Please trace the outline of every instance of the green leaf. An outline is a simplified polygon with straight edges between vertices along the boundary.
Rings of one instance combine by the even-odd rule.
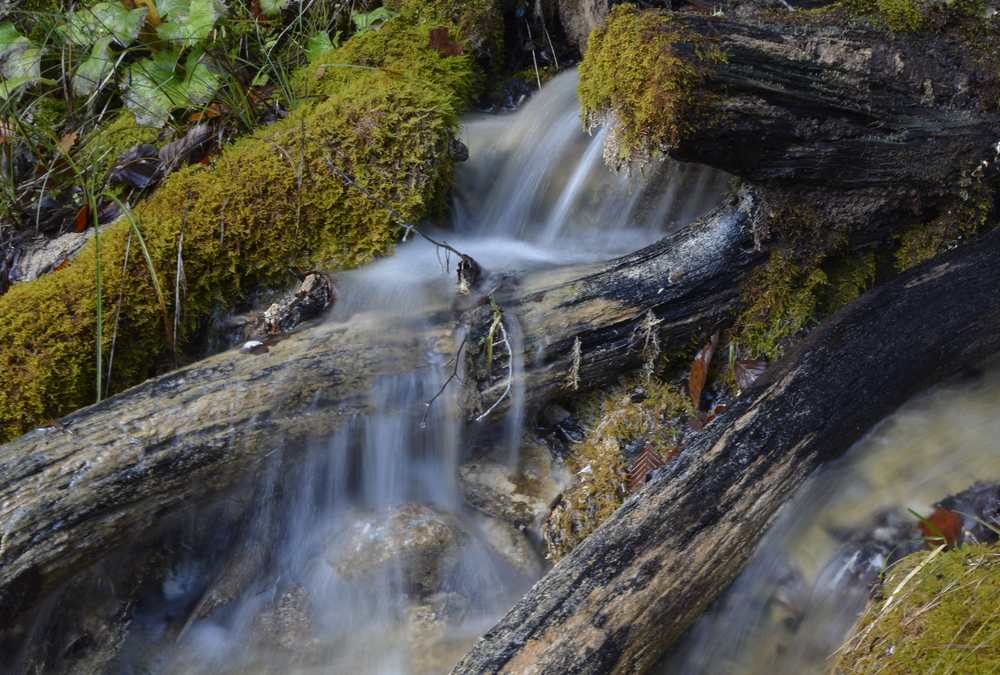
[[[110,36],[122,47],[127,47],[137,39],[140,31],[146,20],[148,9],[143,7],[130,10],[119,2],[101,2],[90,7],[78,9],[71,13],[62,31],[70,41],[79,46],[90,46]]]
[[[161,18],[174,16],[177,14],[186,14],[190,4],[190,0],[157,0],[155,4],[158,12]]]
[[[307,56],[309,61],[313,62],[323,54],[335,48],[327,31],[319,31],[309,36],[306,49]]]
[[[72,80],[73,89],[76,94],[82,96],[88,96],[96,91],[112,73],[114,66],[115,58],[110,51],[111,37],[107,37],[95,43],[87,60],[82,63],[77,69]]]
[[[159,127],[165,125],[172,110],[198,107],[210,102],[221,84],[221,78],[210,66],[204,53],[194,52],[188,55],[182,67],[179,48],[154,53],[152,58],[142,59],[130,68],[127,81],[122,83],[126,105],[135,115],[139,125]]]
[[[262,13],[266,16],[275,16],[279,14],[290,5],[290,0],[260,0],[260,6]]]
[[[0,100],[5,100],[16,94],[23,88],[35,84],[44,84],[55,85],[55,81],[47,78],[35,77],[15,77],[13,78],[6,78],[0,79]]]
[[[217,21],[224,14],[224,7],[215,0],[191,0],[185,9],[170,6],[170,19],[157,27],[156,32],[160,38],[179,48],[191,47],[207,39],[214,27]]]
[[[384,7],[380,7],[366,13],[352,12],[351,18],[358,33],[374,28],[379,24],[394,18],[398,14]]]

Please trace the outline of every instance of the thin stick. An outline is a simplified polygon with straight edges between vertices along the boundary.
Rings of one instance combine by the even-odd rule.
[[[558,72],[560,68],[557,54],[549,33],[545,20],[544,11],[542,10],[540,1],[536,0],[535,7],[535,13],[538,17],[541,23],[544,32],[552,53],[555,68]]]
[[[425,404],[425,411],[421,423],[421,428],[426,427],[427,420],[431,406],[444,392],[450,383],[457,378],[461,355],[463,350],[466,345],[469,335],[467,331],[454,357],[454,367],[452,372],[442,385],[436,394],[429,400]]]
[[[508,360],[508,375],[505,389],[495,403],[489,407],[486,411],[476,418],[475,422],[480,422],[490,415],[509,394],[512,388],[513,372],[513,357],[512,350],[505,327],[502,320],[499,326],[504,344],[507,348],[509,357]]]
[[[525,20],[529,41],[532,47],[532,56],[538,89],[541,90],[542,86],[540,78],[539,70],[536,53],[534,46],[530,23],[526,17]]]
[[[105,396],[110,396],[111,379],[116,343],[117,333],[122,307],[124,290],[133,233],[130,229],[127,241],[121,277],[119,284],[119,293],[116,310],[111,347],[109,354],[109,359],[105,389]]]

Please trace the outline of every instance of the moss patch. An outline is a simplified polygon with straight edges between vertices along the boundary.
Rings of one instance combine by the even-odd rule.
[[[182,352],[217,307],[229,307],[256,287],[287,283],[289,268],[315,266],[352,267],[390,252],[400,232],[392,217],[357,190],[348,190],[327,165],[329,157],[368,191],[392,205],[409,221],[417,221],[441,204],[452,170],[448,147],[457,126],[459,107],[468,97],[476,70],[471,57],[431,55],[428,43],[401,46],[395,42],[427,35],[400,20],[380,36],[363,36],[361,47],[351,42],[305,74],[324,94],[294,110],[287,118],[225,148],[212,166],[192,166],[175,173],[135,211],[160,282],[168,297],[167,324],[180,314],[177,344]],[[10,439],[30,428],[95,401],[96,360],[96,246],[93,240],[72,265],[37,281],[16,286],[0,298],[0,368],[6,384],[0,391],[0,440]],[[105,309],[104,354],[109,354],[114,322],[119,321],[110,391],[119,391],[171,365],[172,358],[161,308],[134,240],[128,264],[122,271],[130,226],[121,220],[101,236],[102,295]],[[385,48],[378,67],[330,68],[330,63],[349,63],[359,52],[374,53],[377,44]],[[179,252],[184,264],[179,307],[174,307]],[[396,53],[412,56],[395,63]]]
[[[921,672],[942,672],[980,674],[1000,672],[1000,547],[973,545],[937,554],[923,552],[909,556],[893,568],[882,587],[880,600],[871,603],[853,632],[833,669],[837,673],[866,673],[907,674]]]
[[[606,393],[595,395],[583,403],[581,419],[587,430],[584,440],[571,448],[570,467],[577,475],[577,483],[563,494],[561,502],[553,511],[546,526],[546,541],[549,557],[554,560],[562,558],[617,510],[627,495],[627,462],[623,449],[637,442],[645,442],[666,459],[679,442],[685,420],[694,412],[690,400],[679,387],[653,378],[646,382],[631,377]],[[641,386],[646,397],[635,401],[632,394]]]
[[[899,247],[896,253],[896,267],[901,271],[911,268],[954,248],[983,231],[986,227],[993,209],[993,190],[988,183],[978,182],[974,185],[963,189],[958,197],[942,209],[941,213],[928,222],[910,228],[899,236]]]
[[[417,24],[438,24],[442,22],[450,22],[464,41],[464,47],[485,64],[496,64],[501,55],[503,47],[503,18],[497,3],[492,0],[386,0],[383,4],[390,9],[399,12],[401,16]]]
[[[584,124],[590,129],[603,124],[613,125],[612,137],[607,145],[606,158],[613,165],[620,166],[647,159],[664,147],[675,146],[694,127],[711,97],[699,89],[715,64],[726,61],[726,54],[706,38],[691,31],[675,20],[669,12],[658,10],[641,11],[633,4],[621,4],[612,10],[605,27],[591,33],[586,55],[579,69],[580,76],[579,93]]]

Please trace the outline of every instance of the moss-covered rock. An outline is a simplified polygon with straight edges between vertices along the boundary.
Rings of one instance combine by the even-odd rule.
[[[572,447],[568,462],[577,477],[576,483],[564,492],[561,499],[550,515],[545,527],[545,537],[549,559],[558,560],[567,554],[617,510],[628,494],[628,461],[625,449],[636,444],[650,447],[666,460],[678,445],[686,419],[694,412],[690,400],[676,385],[653,378],[646,382],[630,379],[606,392],[593,396],[582,405],[582,420],[587,430],[584,440]],[[635,395],[641,385],[642,395]]]
[[[386,0],[383,5],[400,13],[402,17],[418,24],[438,25],[442,22],[450,22],[464,41],[464,47],[473,54],[485,65],[496,65],[501,56],[503,45],[503,18],[498,3],[493,0]]]
[[[286,283],[289,269],[319,266],[352,267],[390,252],[401,230],[390,215],[359,191],[350,189],[329,169],[330,160],[375,196],[394,206],[407,221],[416,221],[440,206],[452,172],[449,144],[455,132],[461,105],[471,97],[478,77],[471,56],[443,56],[430,47],[425,29],[399,18],[378,31],[365,32],[303,73],[298,81],[313,83],[315,93],[283,120],[225,148],[212,166],[193,165],[174,174],[134,212],[165,296],[165,308],[154,291],[148,269],[125,219],[110,227],[100,238],[101,291],[104,307],[103,353],[106,359],[116,334],[110,391],[120,391],[173,363],[172,325],[178,322],[176,341],[180,356],[215,309],[229,307],[257,287]],[[97,320],[96,243],[90,243],[72,265],[37,281],[16,286],[0,299],[0,368],[6,382],[0,393],[0,441],[95,400]],[[375,63],[352,67],[355,59]]]
[[[874,673],[907,675],[929,672],[980,674],[1000,672],[1000,548],[981,545],[972,545],[958,549],[940,552],[921,552],[907,557],[892,569],[882,586],[879,599],[870,604],[841,651],[833,669],[835,673]]]
[[[633,3],[615,6],[610,14],[606,26],[592,32],[584,60],[580,66],[579,94],[585,126],[591,128],[609,123],[613,129],[604,154],[610,164],[617,166],[646,160],[663,148],[676,145],[696,124],[710,98],[699,87],[714,65],[725,61],[727,55],[707,38],[688,29],[663,10],[639,10]],[[696,58],[687,56],[692,50]]]

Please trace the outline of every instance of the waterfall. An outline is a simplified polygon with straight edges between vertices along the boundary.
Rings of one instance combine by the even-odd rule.
[[[115,671],[167,673],[274,672],[407,673],[443,671],[528,588],[538,574],[514,567],[490,541],[491,523],[464,505],[456,471],[471,441],[457,414],[456,387],[446,387],[455,366],[438,356],[434,345],[413,343],[412,349],[427,355],[428,369],[384,378],[368,393],[371,414],[345,421],[331,437],[313,441],[304,460],[290,469],[281,461],[285,449],[277,446],[266,458],[256,483],[212,511],[195,512],[175,545],[185,551],[164,582],[140,601],[126,642],[115,663]],[[603,132],[590,137],[580,129],[575,71],[557,77],[519,112],[503,116],[471,115],[461,130],[472,159],[456,168],[456,186],[450,220],[420,225],[495,272],[610,258],[648,244],[717,203],[726,187],[726,177],[709,169],[667,162],[630,177],[614,174],[602,165]],[[362,317],[383,322],[387,331],[404,331],[415,322],[434,323],[434,309],[449,310],[454,299],[454,263],[428,242],[415,238],[400,244],[395,255],[336,277],[339,301],[324,320],[347,323]],[[517,470],[526,421],[523,388],[514,377],[506,419],[491,441],[512,473]],[[275,649],[274,625],[307,627],[310,649]],[[504,316],[512,373],[522,369],[521,333],[515,316]],[[413,632],[439,625],[418,620],[427,612],[448,617],[431,650]],[[428,550],[439,557],[428,562],[418,552]]]

